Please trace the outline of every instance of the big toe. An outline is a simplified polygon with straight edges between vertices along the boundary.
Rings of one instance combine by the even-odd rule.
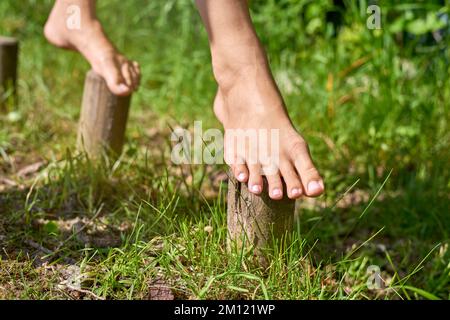
[[[108,87],[112,93],[118,96],[126,96],[131,94],[133,90],[132,85],[128,84],[122,73],[121,66],[111,60],[107,60],[109,61],[105,61],[101,68],[100,74],[104,77]]]
[[[307,196],[314,197],[321,195],[325,189],[323,180],[315,166],[311,158],[308,146],[307,146],[306,142],[303,141],[296,143],[292,149],[292,153],[291,155],[296,169],[299,174],[303,187],[303,189]]]

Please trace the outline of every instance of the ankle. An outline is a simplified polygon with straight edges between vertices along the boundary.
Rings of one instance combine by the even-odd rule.
[[[258,41],[219,47],[212,47],[212,67],[215,78],[220,88],[225,91],[229,90],[235,83],[237,79],[243,76],[251,77],[251,75],[256,73],[256,70],[266,70],[270,75],[267,58],[263,48]]]
[[[66,30],[66,35],[77,49],[82,53],[91,55],[92,54],[99,59],[104,56],[108,57],[118,51],[116,49],[107,37],[100,22],[96,19],[90,19],[86,21],[82,21],[81,28],[80,30]]]
[[[74,41],[78,42],[83,39],[88,42],[89,37],[103,32],[102,26],[100,22],[96,19],[86,19],[81,22],[80,28],[70,29],[66,24],[65,20],[58,18],[53,14],[51,14],[44,27],[44,36],[51,42],[55,40],[69,42]]]

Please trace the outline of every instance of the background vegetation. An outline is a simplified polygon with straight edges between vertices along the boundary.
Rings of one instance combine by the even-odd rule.
[[[449,203],[449,108],[450,94],[449,1],[378,1],[382,14],[382,30],[369,30],[366,26],[368,1],[344,1],[340,7],[327,0],[269,0],[252,2],[252,15],[293,120],[309,142],[316,162],[326,178],[327,195],[315,200],[301,199],[292,245],[285,250],[274,249],[273,264],[264,272],[249,254],[226,253],[225,194],[226,186],[224,168],[205,166],[177,167],[168,162],[170,125],[192,127],[194,120],[204,120],[204,127],[219,127],[211,108],[215,88],[206,36],[192,0],[142,1],[98,1],[98,12],[110,37],[125,54],[141,63],[144,75],[140,91],[134,95],[124,155],[115,163],[96,166],[74,151],[84,76],[89,67],[79,54],[54,49],[43,38],[42,29],[52,4],[50,0],[4,1],[0,2],[0,34],[21,39],[19,106],[0,116],[0,298],[177,298],[374,299],[450,298]],[[372,290],[367,286],[369,265],[379,266],[384,288]]]

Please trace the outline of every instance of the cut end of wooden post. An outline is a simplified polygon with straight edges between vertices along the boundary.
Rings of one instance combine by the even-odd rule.
[[[87,73],[85,83],[82,104],[78,135],[78,146],[90,156],[96,158],[105,152],[112,156],[117,156],[121,153],[124,142],[126,126],[131,98],[131,96],[121,97],[117,96],[110,92],[105,81],[102,77],[91,70]]]
[[[267,193],[268,186],[267,181],[264,177],[264,192],[260,195],[255,195],[249,191],[246,184],[240,182],[230,173],[230,179],[228,185],[228,205],[227,212],[228,234],[228,240],[229,246],[236,245],[240,248],[244,246],[248,248],[252,248],[260,263],[265,269],[269,264],[267,254],[273,244],[271,239],[276,239],[280,240],[292,230],[294,219],[295,205],[295,201],[286,197],[281,200],[272,200]],[[286,186],[284,186],[284,194],[286,195]]]
[[[0,36],[0,45],[16,45],[18,44],[18,40],[16,38],[10,37]]]

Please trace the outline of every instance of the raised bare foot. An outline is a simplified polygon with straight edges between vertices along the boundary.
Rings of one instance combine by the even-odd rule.
[[[68,28],[67,23],[68,15],[67,10],[69,3],[64,0],[57,0],[48,19],[44,28],[44,35],[51,44],[61,48],[78,51],[85,57],[90,64],[93,70],[104,78],[109,88],[114,95],[124,96],[129,95],[138,88],[140,80],[140,68],[137,62],[129,60],[118,51],[106,36],[100,23],[96,18],[94,12],[93,1],[85,2],[79,5],[88,6],[82,9],[80,16],[80,28]]]
[[[286,182],[288,198],[294,199],[304,195],[312,197],[318,196],[324,192],[324,183],[318,171],[314,165],[306,142],[293,126],[286,111],[283,100],[273,79],[266,60],[263,58],[250,64],[241,65],[237,68],[230,70],[228,65],[224,67],[216,65],[214,69],[219,88],[214,104],[215,113],[224,126],[225,130],[225,160],[230,165],[235,176],[240,182],[248,182],[248,189],[255,194],[260,194],[263,190],[262,174],[266,176],[269,186],[269,196],[274,200],[283,199],[283,190],[282,179]],[[278,143],[277,148],[265,146],[261,144],[253,145],[246,143],[243,151],[237,147],[236,139],[245,139],[249,137],[249,132],[260,132],[261,128],[268,132],[274,129],[278,132],[278,139],[270,143]],[[251,150],[255,148],[266,147],[269,153],[269,163],[253,156],[259,151]]]

